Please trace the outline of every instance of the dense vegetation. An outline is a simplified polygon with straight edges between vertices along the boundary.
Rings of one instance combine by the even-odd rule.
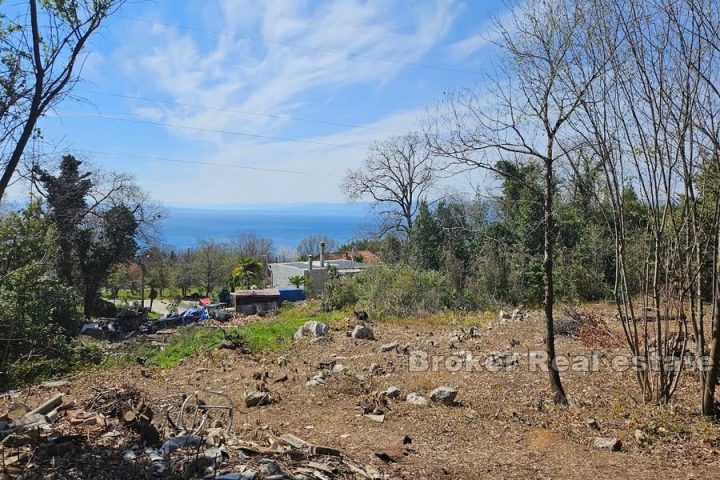
[[[81,317],[94,317],[103,310],[105,302],[100,298],[100,289],[114,264],[133,258],[137,248],[137,242],[147,221],[145,215],[150,205],[137,206],[136,201],[144,202],[144,197],[131,178],[113,174],[109,183],[105,174],[81,170],[81,162],[71,156],[64,156],[60,162],[55,175],[38,169],[36,186],[40,195],[31,201],[28,207],[0,218],[0,329],[3,333],[0,363],[0,384],[54,374],[77,364],[98,360],[96,352],[83,348],[74,341],[78,336]]]

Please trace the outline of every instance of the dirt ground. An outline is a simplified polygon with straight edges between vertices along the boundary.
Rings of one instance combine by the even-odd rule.
[[[540,313],[532,313],[523,320],[503,325],[478,319],[478,336],[456,335],[461,326],[435,325],[418,321],[405,324],[373,324],[376,341],[350,339],[347,333],[352,324],[334,326],[328,342],[301,341],[289,351],[256,356],[245,355],[231,350],[220,350],[192,358],[169,370],[147,370],[138,365],[120,371],[84,373],[72,379],[70,385],[61,388],[69,398],[83,398],[97,386],[134,384],[157,401],[203,389],[222,390],[230,395],[239,412],[233,430],[250,438],[257,429],[293,434],[316,443],[340,449],[356,461],[371,464],[392,479],[454,479],[503,478],[512,479],[719,478],[720,426],[697,415],[699,397],[695,374],[686,373],[673,405],[661,407],[639,403],[639,389],[631,372],[615,372],[602,367],[596,372],[567,371],[561,375],[571,403],[567,408],[552,405],[546,373],[529,369],[527,356],[521,356],[519,365],[511,371],[463,368],[458,371],[410,371],[409,357],[400,348],[382,353],[380,346],[392,342],[433,355],[446,356],[461,351],[480,359],[491,353],[511,349],[517,352],[540,351],[544,348]],[[371,400],[371,393],[392,386],[400,388],[402,397],[390,402],[382,424],[361,415],[360,405]],[[457,405],[412,406],[403,400],[412,391],[428,398],[431,391],[440,385],[458,389]],[[268,406],[246,408],[243,399],[258,386],[257,376],[267,372],[267,386],[280,400]],[[306,386],[307,380],[318,372],[320,362],[332,360],[347,367],[345,373],[330,373],[324,385]],[[573,338],[560,337],[557,341],[558,355],[592,355],[592,351]],[[592,446],[596,436],[619,438],[623,448],[615,453]],[[34,387],[28,392],[27,404],[37,404],[52,392]],[[609,357],[624,352],[624,348],[598,350],[597,355]],[[377,363],[383,370],[371,375],[368,368]],[[597,430],[588,425],[588,418],[596,418]],[[403,439],[408,435],[412,441],[403,448]],[[643,439],[636,438],[636,430],[643,432]],[[273,382],[286,374],[287,381]]]

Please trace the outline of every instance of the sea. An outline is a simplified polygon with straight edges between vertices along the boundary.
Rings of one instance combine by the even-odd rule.
[[[192,248],[203,240],[213,240],[221,243],[230,242],[241,233],[254,233],[260,237],[272,239],[275,250],[285,247],[293,250],[302,238],[313,235],[324,235],[335,240],[341,245],[355,239],[367,236],[377,224],[370,205],[362,203],[346,204],[315,203],[311,204],[285,204],[241,205],[225,206],[214,208],[197,208],[164,206],[159,226],[160,239],[163,245],[179,251]]]

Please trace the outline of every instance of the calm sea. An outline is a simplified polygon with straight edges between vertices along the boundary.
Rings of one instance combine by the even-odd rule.
[[[202,209],[171,207],[165,207],[165,214],[160,227],[163,243],[176,249],[186,249],[194,246],[201,240],[210,239],[220,242],[230,241],[239,234],[246,232],[252,232],[262,237],[272,239],[275,248],[287,247],[294,249],[302,238],[312,235],[325,235],[336,240],[341,244],[364,235],[372,228],[372,218],[368,204],[309,204],[305,205],[273,205],[226,207],[222,209]]]

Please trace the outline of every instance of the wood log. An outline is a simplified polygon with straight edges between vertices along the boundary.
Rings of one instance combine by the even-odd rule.
[[[136,416],[135,412],[131,410],[126,410],[128,411],[124,412],[123,417],[124,422],[128,423],[132,423],[136,418]]]
[[[45,415],[61,405],[62,403],[63,394],[59,393],[33,410],[28,413],[28,415],[34,414],[38,414]]]

